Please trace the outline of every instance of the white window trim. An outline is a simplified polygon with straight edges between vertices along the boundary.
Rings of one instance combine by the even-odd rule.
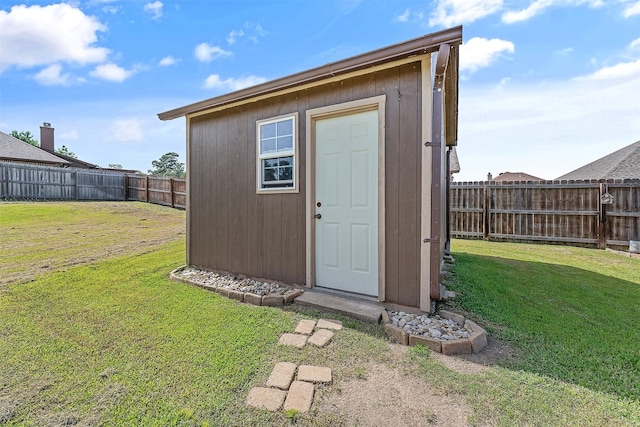
[[[298,143],[299,136],[298,127],[298,123],[299,113],[293,113],[256,121],[256,192],[259,194],[271,194],[294,193],[299,193],[299,166]],[[285,120],[293,119],[293,139],[292,150],[285,152],[271,153],[267,155],[261,155],[260,150],[260,126]],[[262,160],[270,158],[288,157],[293,156],[293,187],[262,188]]]

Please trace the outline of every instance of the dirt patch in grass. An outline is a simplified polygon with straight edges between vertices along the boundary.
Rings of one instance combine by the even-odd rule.
[[[355,378],[342,382],[338,380],[332,393],[324,397],[319,403],[317,409],[319,413],[335,414],[336,418],[346,425],[379,426],[463,426],[468,425],[467,420],[471,412],[461,396],[436,393],[426,382],[417,376],[402,373],[400,369],[379,363],[367,363]]]
[[[185,211],[149,204],[132,202],[33,202],[29,203],[0,203],[0,228],[3,237],[0,241],[0,287],[7,284],[32,280],[37,275],[127,254],[143,254],[163,244],[185,237]]]
[[[478,367],[497,365],[501,361],[512,356],[512,351],[511,347],[492,337],[488,336],[488,343],[484,350],[479,353],[460,355],[459,357],[472,364]]]

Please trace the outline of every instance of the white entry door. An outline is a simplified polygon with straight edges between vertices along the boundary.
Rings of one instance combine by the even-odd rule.
[[[348,115],[316,120],[316,198],[314,205],[316,216],[315,223],[316,251],[316,286],[324,287],[373,296],[378,296],[378,111],[368,111]]]

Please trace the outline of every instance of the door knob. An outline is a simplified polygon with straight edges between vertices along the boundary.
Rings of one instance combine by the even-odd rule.
[[[315,213],[314,218],[319,219],[321,219],[321,214],[319,213],[317,214],[316,215]]]

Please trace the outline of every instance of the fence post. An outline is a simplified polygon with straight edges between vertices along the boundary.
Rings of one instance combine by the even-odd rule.
[[[78,171],[74,171],[71,175],[75,177],[74,183],[75,197],[76,202],[79,198],[78,193]]]
[[[171,202],[170,204],[171,208],[174,208],[174,179],[172,178],[170,178],[170,192]]]
[[[149,203],[149,176],[146,176],[145,179],[145,202]]]
[[[5,198],[8,192],[8,174],[6,171],[6,166],[1,164],[0,165],[0,198]]]
[[[490,181],[485,181],[484,188],[484,192],[483,215],[483,239],[489,240],[490,232],[490,207],[491,203],[490,190]]]
[[[607,192],[607,187],[605,183],[600,183],[599,186],[598,200],[598,204],[600,208],[600,214],[598,217],[598,224],[599,236],[598,249],[606,249],[606,243],[607,239],[606,232],[606,219],[607,205],[602,203],[602,195]]]

